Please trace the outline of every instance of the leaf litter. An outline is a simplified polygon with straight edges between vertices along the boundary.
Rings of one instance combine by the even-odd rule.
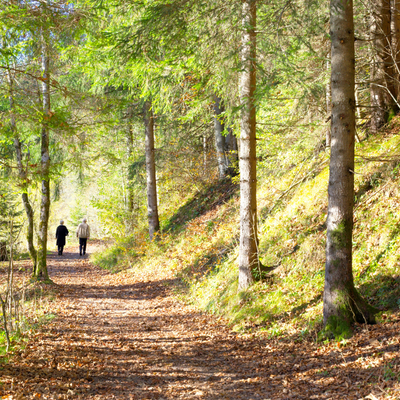
[[[354,337],[343,343],[316,344],[312,338],[284,337],[271,339],[260,333],[241,334],[234,332],[222,321],[178,300],[174,294],[174,277],[171,272],[160,269],[112,274],[95,266],[68,248],[62,257],[52,254],[49,258],[49,273],[56,286],[57,296],[52,305],[57,317],[34,334],[25,348],[15,352],[7,364],[0,364],[0,398],[12,400],[27,399],[220,399],[250,400],[323,399],[329,400],[400,399],[400,315],[390,315],[384,323],[373,326],[359,326]]]

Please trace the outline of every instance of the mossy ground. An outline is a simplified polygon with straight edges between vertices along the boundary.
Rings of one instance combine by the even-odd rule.
[[[226,181],[208,186],[188,197],[185,203],[174,213],[171,204],[179,204],[179,199],[169,199],[169,213],[161,213],[163,230],[152,244],[145,240],[145,229],[133,239],[96,256],[97,264],[123,265],[127,268],[151,268],[157,264],[174,271],[184,284],[186,298],[202,309],[223,316],[238,330],[263,330],[272,336],[288,334],[315,334],[322,329],[322,297],[324,278],[328,167],[329,153],[320,149],[280,174],[267,173],[265,168],[260,171],[258,198],[259,220],[260,257],[264,265],[277,267],[273,272],[241,294],[237,290],[237,267],[239,224],[239,201],[237,184]],[[398,312],[400,304],[400,212],[400,137],[396,134],[399,121],[395,117],[392,121],[392,131],[364,140],[356,146],[355,200],[353,246],[353,267],[355,284],[362,296],[375,307],[392,312]]]

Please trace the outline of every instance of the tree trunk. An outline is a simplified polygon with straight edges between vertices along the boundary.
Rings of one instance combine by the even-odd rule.
[[[128,213],[127,230],[130,234],[133,230],[133,222],[134,200],[134,196],[133,185],[132,181],[133,177],[130,168],[132,161],[134,145],[133,139],[132,116],[132,108],[133,107],[129,106],[127,112],[126,140],[127,146],[128,171],[127,174],[127,205]]]
[[[351,330],[350,326],[354,321],[363,322],[374,322],[374,317],[371,309],[358,293],[354,286],[352,270],[352,240],[354,189],[354,149],[355,127],[355,99],[354,95],[355,71],[353,8],[352,1],[331,0],[331,25],[330,29],[332,69],[331,76],[332,104],[330,176],[329,177],[328,198],[327,239],[323,314],[326,333],[337,336],[350,334]]]
[[[38,261],[36,270],[34,272],[34,276],[37,278],[49,279],[47,268],[47,249],[48,227],[50,204],[50,175],[49,177],[50,167],[49,140],[49,129],[48,122],[51,117],[50,112],[50,78],[49,63],[48,34],[42,29],[42,104],[42,108],[43,116],[41,134],[41,171],[42,185],[41,190],[42,194],[41,198],[40,217],[38,236]]]
[[[130,216],[132,215],[134,208],[134,196],[132,184],[132,179],[131,174],[128,170],[128,184],[127,188],[128,194],[128,211]],[[133,148],[133,142],[131,126],[128,127],[127,136],[127,154],[128,160],[132,160]]]
[[[207,175],[208,173],[208,154],[207,156],[208,150],[207,141],[207,137],[205,134],[202,136],[202,140],[203,158],[203,171],[204,175]]]
[[[326,85],[326,93],[325,91],[326,98],[325,96],[326,104],[326,109],[327,121],[330,121],[331,117],[332,110],[331,103],[331,85],[330,80]],[[328,124],[326,132],[326,136],[325,147],[329,148],[331,144],[331,137],[330,124]],[[329,58],[326,62],[326,68],[328,72],[330,68],[330,61]]]
[[[225,137],[223,134],[225,127],[225,120],[223,116],[224,108],[222,103],[222,99],[215,95],[214,96],[214,114],[215,112],[214,121],[215,145],[216,149],[218,165],[219,179],[223,179],[229,176],[233,176],[237,175],[238,157],[238,150],[237,139],[234,135],[231,128],[228,128]]]
[[[217,156],[218,165],[219,179],[224,179],[227,175],[228,166],[227,165],[227,160],[225,152],[225,138],[223,134],[225,128],[222,114],[224,110],[223,111],[222,100],[218,96],[214,95],[214,125],[215,141],[215,145]]]
[[[355,85],[355,100],[356,114],[358,119],[361,119],[361,112],[359,102],[359,97],[358,93],[359,89],[358,90],[358,85]]]
[[[371,102],[372,110],[371,129],[372,133],[376,133],[387,121],[389,110],[393,105],[393,101],[391,94],[393,91],[393,82],[391,78],[390,35],[390,5],[389,0],[372,0],[371,5],[372,14],[371,19],[371,38],[373,42],[373,49],[374,53],[372,58],[371,73]]]
[[[157,199],[156,169],[155,166],[154,137],[154,121],[150,101],[146,101],[144,104],[144,113],[145,133],[146,137],[145,142],[146,164],[147,184],[148,211],[149,231],[150,240],[153,240],[154,235],[159,229],[159,221]]]
[[[239,291],[246,288],[253,283],[252,272],[258,264],[257,212],[256,191],[257,187],[256,166],[256,113],[254,96],[256,87],[256,5],[256,0],[244,0],[242,8],[242,20],[243,26],[240,56],[241,60],[241,69],[239,85],[240,102],[242,107],[241,116],[240,151],[239,159],[240,177],[240,236],[239,259]]]
[[[227,175],[232,176],[238,176],[238,144],[237,139],[233,132],[232,128],[228,128],[228,133],[225,138],[225,151],[227,159],[228,166]]]
[[[400,97],[400,32],[400,0],[391,0],[390,2],[391,20],[390,24],[391,44],[391,66],[392,70],[391,73],[393,81],[394,96],[398,104],[399,103]],[[399,106],[396,104],[397,110]]]
[[[28,224],[27,231],[27,240],[29,253],[33,264],[33,271],[36,271],[37,256],[37,252],[35,248],[33,240],[34,238],[34,212],[29,200],[27,178],[27,173],[23,165],[22,147],[20,141],[15,118],[13,83],[14,83],[10,71],[8,71],[9,87],[10,90],[9,99],[11,115],[11,128],[14,138],[14,145],[16,153],[18,173],[22,188],[22,200],[27,217]]]
[[[33,264],[33,271],[37,270],[36,269],[37,261],[37,251],[34,245],[34,212],[29,200],[28,192],[26,171],[25,170],[22,163],[22,156],[21,143],[17,135],[14,140],[14,145],[16,150],[18,170],[20,179],[22,184],[22,189],[23,191],[21,196],[27,217],[28,224],[27,229],[27,240],[29,253]]]

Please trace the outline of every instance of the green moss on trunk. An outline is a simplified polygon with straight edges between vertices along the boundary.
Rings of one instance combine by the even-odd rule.
[[[352,223],[349,222],[345,220],[343,220],[336,228],[330,232],[332,244],[333,245],[338,249],[342,249],[346,248],[349,244],[348,242],[351,237],[352,227]]]
[[[346,318],[337,316],[330,316],[324,328],[318,335],[318,341],[321,341],[334,339],[339,341],[343,339],[349,339],[353,334],[353,330],[351,325]]]
[[[52,282],[48,276],[46,254],[44,251],[40,251],[40,248],[37,254],[37,262],[36,267],[33,274],[33,278],[36,280],[40,280],[45,282],[48,283]]]
[[[349,283],[343,289],[335,291],[335,312],[329,316],[325,322],[323,330],[319,333],[318,338],[320,341],[330,339],[340,340],[350,338],[353,333],[353,325],[355,322],[373,324],[375,323],[375,315],[379,310],[376,309],[368,304],[362,297],[355,288],[353,284]]]

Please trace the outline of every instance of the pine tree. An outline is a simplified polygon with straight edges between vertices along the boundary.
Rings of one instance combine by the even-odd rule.
[[[331,0],[330,25],[332,70],[331,75],[332,105],[331,136],[332,136],[328,195],[329,199],[327,225],[326,263],[325,272],[325,285],[323,303],[323,311],[325,331],[329,335],[348,335],[351,331],[351,325],[354,321],[373,323],[374,319],[373,310],[362,298],[354,287],[352,268],[352,241],[353,219],[354,189],[354,153],[355,131],[355,98],[354,94],[355,72],[353,5],[352,1]]]
[[[253,281],[252,272],[259,264],[258,253],[257,210],[256,192],[257,188],[256,163],[256,110],[255,106],[256,72],[256,0],[244,0],[242,9],[243,27],[241,49],[241,61],[242,65],[239,86],[241,105],[241,126],[239,159],[240,181],[240,236],[239,259],[239,290],[247,288]]]

